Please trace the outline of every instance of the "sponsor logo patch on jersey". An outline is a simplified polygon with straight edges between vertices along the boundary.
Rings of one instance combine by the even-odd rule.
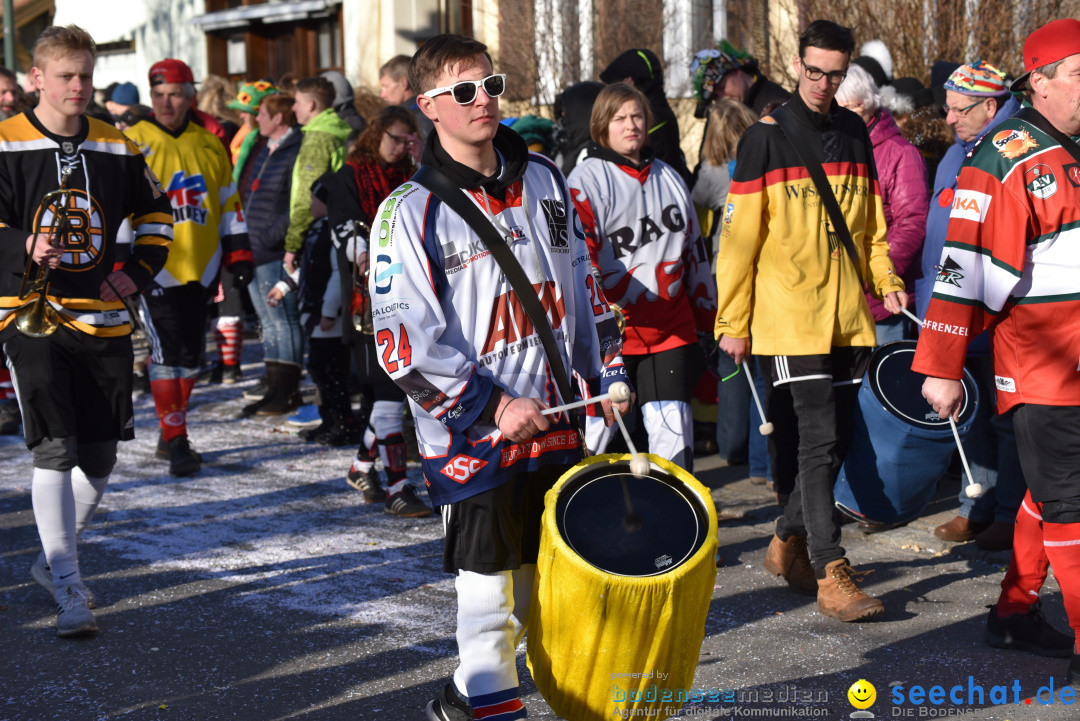
[[[729,225],[732,223],[735,209],[734,203],[727,203],[725,210],[725,213],[723,221],[724,225]]]
[[[936,282],[944,283],[952,285],[956,287],[961,287],[959,281],[965,277],[961,272],[962,267],[949,256],[946,256],[945,260],[939,268],[936,278]]]
[[[187,175],[183,170],[178,170],[173,174],[165,191],[171,201],[174,223],[192,222],[205,226],[208,215],[208,209],[201,207],[207,194],[207,186],[202,174]]]
[[[461,484],[465,483],[489,463],[483,460],[474,458],[463,454],[458,454],[447,463],[441,470],[443,474],[452,480]]]
[[[390,292],[393,277],[402,273],[403,268],[400,262],[391,263],[392,259],[389,255],[378,255],[376,261],[375,272],[376,294],[384,294]]]
[[[1005,159],[1019,158],[1031,150],[1038,147],[1038,144],[1025,129],[1012,129],[999,132],[992,138],[991,143]]]
[[[1044,200],[1049,198],[1055,194],[1057,190],[1057,180],[1050,167],[1044,164],[1037,164],[1025,172],[1024,178],[1025,184],[1029,193],[1038,198]]]
[[[1009,377],[995,376],[995,385],[997,390],[1008,393],[1017,393],[1014,379]]]
[[[567,217],[566,209],[563,201],[551,199],[541,199],[539,203],[544,212],[548,227],[550,247],[556,252],[568,252],[569,247]]]
[[[966,189],[958,189],[954,196],[950,218],[961,218],[981,223],[985,220],[991,199],[989,195]]]
[[[1064,166],[1065,176],[1073,187],[1080,187],[1080,164],[1076,163],[1072,163]]]

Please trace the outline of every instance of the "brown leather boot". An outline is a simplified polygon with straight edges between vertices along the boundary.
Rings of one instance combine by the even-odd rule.
[[[825,577],[817,580],[818,587],[817,600],[821,614],[846,622],[865,620],[884,614],[884,605],[880,600],[867,595],[858,588],[856,580],[861,581],[863,575],[854,571],[845,558],[828,563],[825,569]]]
[[[766,570],[785,579],[792,590],[803,595],[818,595],[818,583],[810,563],[805,536],[792,536],[784,542],[775,533],[766,552],[763,565]]]
[[[969,519],[962,516],[957,516],[947,523],[940,525],[934,529],[934,535],[943,540],[954,542],[964,542],[972,540],[979,533],[987,527],[987,524],[973,522]]]

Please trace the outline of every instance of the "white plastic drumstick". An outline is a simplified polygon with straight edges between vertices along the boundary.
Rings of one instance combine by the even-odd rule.
[[[914,314],[906,308],[901,308],[901,312],[909,318],[914,322],[920,327],[923,327],[923,322]]]
[[[948,419],[952,432],[961,460],[964,471],[969,482],[965,487],[965,494],[970,498],[978,498],[984,494],[985,490],[981,484],[974,482],[968,462],[960,439],[955,421],[950,414]]]
[[[985,493],[984,487],[980,484],[973,481],[969,465],[962,444],[955,421],[950,414],[948,421],[956,444],[968,482],[964,489],[966,495],[970,498],[977,498],[981,496]],[[906,308],[901,308],[902,312],[920,327],[923,327],[923,322]]]
[[[614,403],[620,403],[629,400],[630,394],[628,384],[621,382],[616,382],[611,385],[607,393],[555,407],[542,410],[541,415],[548,415],[562,412],[583,406],[601,402],[605,400],[610,400]]]
[[[620,414],[617,408],[612,407],[613,414],[625,441],[628,449],[632,456],[630,464],[630,470],[633,475],[638,476],[645,476],[649,473],[650,466],[649,462],[643,454],[639,454],[627,430]]]
[[[749,369],[748,363],[743,361],[742,366],[749,385],[760,416],[763,422],[759,427],[759,431],[761,435],[769,435],[774,431],[774,427],[772,423],[767,421],[763,407],[761,403],[757,389]]]

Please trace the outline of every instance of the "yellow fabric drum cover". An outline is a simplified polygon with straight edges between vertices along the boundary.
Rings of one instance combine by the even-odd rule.
[[[600,569],[580,557],[561,535],[555,515],[561,492],[585,468],[596,465],[627,474],[630,455],[603,455],[589,458],[570,469],[546,495],[537,572],[529,618],[527,649],[528,667],[541,694],[560,717],[574,721],[610,721],[613,717],[666,718],[676,714],[691,692],[716,576],[717,518],[710,492],[687,471],[666,460],[650,454],[651,476],[666,477],[668,484],[679,483],[700,500],[700,506],[707,514],[707,529],[701,546],[679,565],[653,575],[617,575]],[[621,493],[613,500],[611,513],[624,515],[625,509]]]

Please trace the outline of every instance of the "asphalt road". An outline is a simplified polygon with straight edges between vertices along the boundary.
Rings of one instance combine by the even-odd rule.
[[[193,440],[207,463],[193,478],[174,479],[153,455],[156,434],[151,399],[137,400],[137,440],[122,445],[120,461],[95,522],[80,545],[83,576],[101,599],[98,636],[70,641],[55,637],[53,604],[27,573],[38,548],[31,507],[29,455],[16,437],[0,438],[0,720],[155,719],[300,719],[404,721],[423,718],[423,708],[455,668],[454,599],[451,578],[440,571],[441,523],[435,518],[408,521],[389,516],[378,505],[366,505],[343,481],[353,451],[311,447],[276,425],[281,419],[235,421],[240,389],[254,384],[254,366],[248,366],[243,384],[230,388],[199,386],[190,420]],[[714,457],[699,459],[698,477],[711,488],[721,517],[719,567],[694,683],[702,698],[683,709],[686,718],[852,718],[846,691],[861,678],[876,686],[877,699],[868,711],[876,718],[962,718],[1054,721],[1080,718],[1057,694],[1067,661],[989,648],[981,640],[987,604],[994,602],[1008,556],[938,541],[929,530],[955,512],[954,488],[944,489],[924,517],[905,528],[868,536],[846,526],[844,542],[851,560],[868,573],[863,587],[884,600],[888,611],[881,621],[847,625],[828,619],[759,568],[778,508],[769,493],[745,480],[745,467],[718,468]],[[528,676],[521,647],[518,666],[530,718],[556,719]],[[1043,597],[1049,617],[1065,626],[1060,592],[1051,580]],[[913,703],[939,685],[946,701]],[[1007,688],[1007,704],[993,704],[994,686]],[[956,685],[962,704],[947,698]]]

